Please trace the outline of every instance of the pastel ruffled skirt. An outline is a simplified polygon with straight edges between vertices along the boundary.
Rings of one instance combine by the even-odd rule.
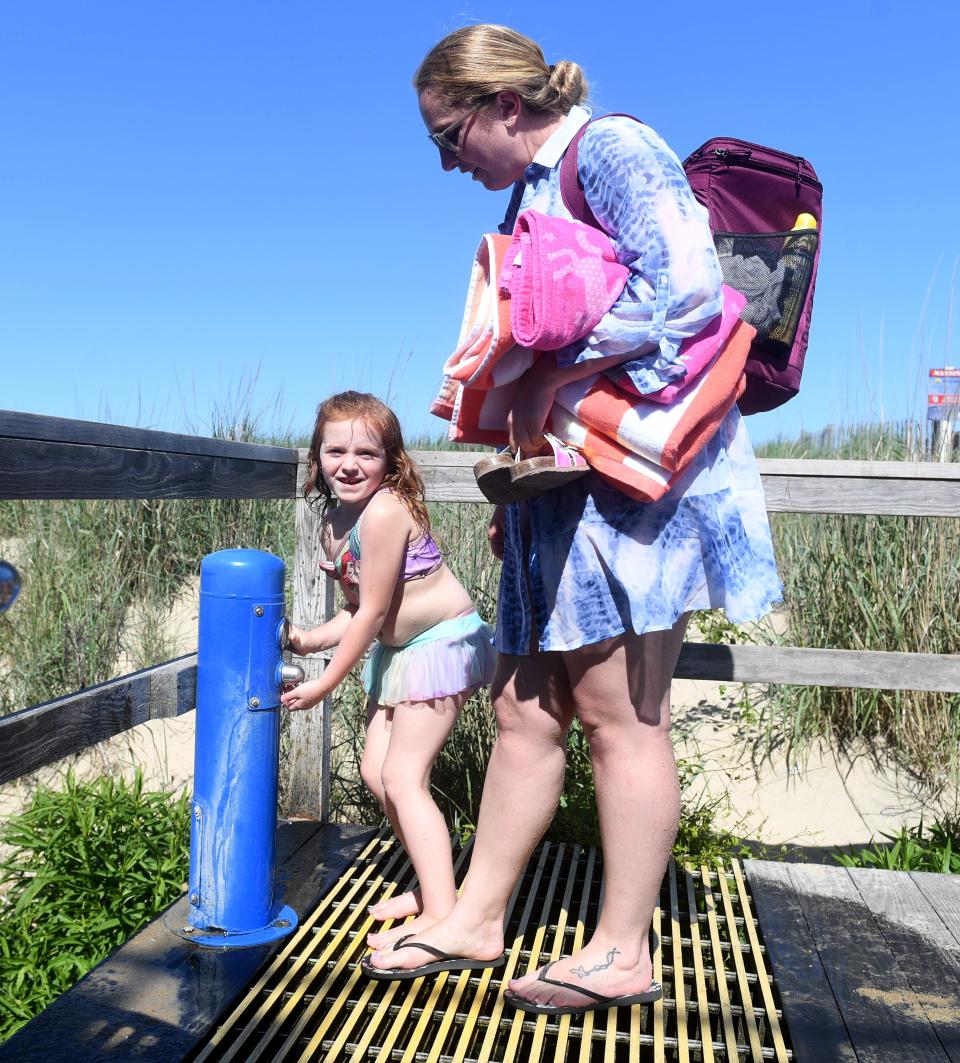
[[[496,660],[496,651],[493,645],[493,629],[474,612],[444,621],[421,633],[402,646],[389,646],[379,642],[373,644],[362,674],[363,688],[373,701],[383,706],[394,706],[412,702],[424,702],[470,690],[492,681]]]

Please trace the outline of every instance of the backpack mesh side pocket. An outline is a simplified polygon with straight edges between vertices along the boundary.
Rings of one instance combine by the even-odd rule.
[[[810,229],[776,233],[746,234],[719,232],[713,234],[725,283],[744,294],[748,301],[740,317],[757,329],[754,344],[774,357],[788,355],[793,345],[813,275],[820,232]]]

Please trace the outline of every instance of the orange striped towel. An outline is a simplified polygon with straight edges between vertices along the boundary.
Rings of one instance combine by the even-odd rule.
[[[654,501],[662,496],[715,432],[744,389],[743,371],[748,350],[757,330],[745,322],[738,322],[724,347],[681,399],[667,406],[627,396],[603,375],[561,387],[550,415],[552,431],[561,439],[578,447],[592,468],[628,495],[642,501]]]

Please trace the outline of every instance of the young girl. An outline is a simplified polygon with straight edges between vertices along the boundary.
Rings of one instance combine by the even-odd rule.
[[[450,913],[456,898],[448,828],[428,789],[432,766],[471,691],[491,680],[495,661],[491,628],[480,619],[466,590],[447,567],[430,532],[420,476],[405,449],[396,414],[372,395],[347,390],[321,402],[309,451],[310,474],[303,491],[308,497],[315,488],[322,500],[321,540],[328,560],[320,566],[342,586],[347,606],[328,622],[310,630],[291,627],[290,645],[299,656],[337,647],[322,676],[285,691],[281,701],[291,710],[310,709],[331,693],[374,643],[362,675],[368,699],[367,732],[361,767],[361,777],[378,800],[408,854],[419,880],[419,890],[375,904],[370,913],[379,920],[420,914],[416,921],[368,937],[373,947],[388,947],[399,937]]]

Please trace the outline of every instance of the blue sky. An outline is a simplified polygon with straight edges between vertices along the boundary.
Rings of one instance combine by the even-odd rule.
[[[421,126],[410,78],[424,52],[446,32],[473,20],[509,23],[541,42],[548,61],[575,58],[590,77],[596,110],[628,110],[652,124],[682,158],[713,134],[734,135],[810,158],[825,186],[824,241],[803,391],[781,411],[750,418],[755,440],[856,420],[924,415],[927,369],[960,359],[951,310],[960,289],[955,270],[960,244],[957,54],[960,14],[947,0],[810,0],[802,4],[609,4],[438,3],[345,5],[295,0],[272,3],[91,0],[83,4],[35,0],[4,5],[0,30],[0,408],[205,433],[213,416],[246,404],[272,429],[308,432],[318,400],[343,386],[372,390],[392,400],[409,434],[444,429],[425,412],[459,328],[471,259],[480,235],[500,222],[508,193],[489,193],[460,174],[444,174]]]

